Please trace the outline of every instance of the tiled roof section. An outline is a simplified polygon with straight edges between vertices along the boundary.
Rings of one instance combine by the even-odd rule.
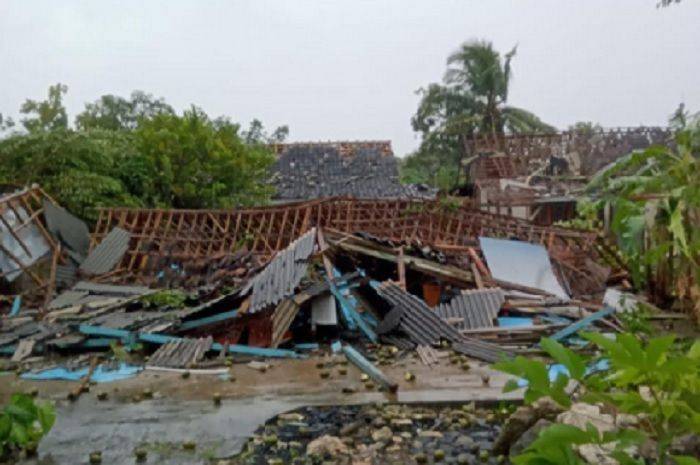
[[[434,197],[434,192],[409,189],[399,183],[398,164],[388,141],[367,142],[340,142],[281,144],[274,146],[278,158],[272,169],[271,183],[276,187],[276,199],[289,200],[296,200],[343,196],[350,196],[358,198],[391,198],[429,195]]]
[[[390,141],[386,140],[375,140],[373,141],[338,141],[316,142],[301,142],[278,144],[272,146],[273,150],[278,157],[282,155],[292,148],[305,150],[314,149],[331,149],[337,151],[342,157],[351,157],[357,154],[359,150],[369,150],[377,153],[382,156],[393,157],[393,152]]]
[[[276,304],[285,297],[292,295],[306,273],[309,257],[313,252],[315,243],[316,229],[313,228],[293,242],[285,249],[279,252],[263,270],[251,280],[241,292],[245,296],[252,288],[252,295],[249,310],[252,313]]]
[[[90,275],[97,275],[109,272],[119,263],[126,252],[128,248],[131,235],[130,233],[120,228],[114,228],[90,253],[80,267],[80,271]]]
[[[477,289],[464,291],[459,295],[453,298],[450,302],[439,305],[435,310],[438,315],[444,319],[455,318],[463,319],[455,325],[460,330],[484,328],[494,326],[494,321],[504,301],[504,296],[501,289],[495,288],[493,289]]]

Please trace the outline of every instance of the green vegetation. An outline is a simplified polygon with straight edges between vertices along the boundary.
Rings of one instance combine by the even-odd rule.
[[[584,209],[590,227],[600,227],[598,219],[607,203],[612,209],[611,228],[620,251],[627,263],[634,282],[638,288],[648,288],[658,302],[674,300],[700,317],[700,119],[688,116],[681,107],[671,122],[678,127],[674,147],[653,147],[629,154],[597,174],[587,188],[596,200]]]
[[[52,427],[55,421],[55,410],[51,403],[43,401],[36,401],[29,395],[17,393],[12,395],[9,404],[5,406],[0,413],[0,460],[14,457],[22,450],[29,452],[35,451],[39,441]]]
[[[168,307],[174,309],[182,308],[187,300],[187,294],[179,289],[175,289],[171,290],[164,290],[152,293],[145,296],[140,299],[141,303],[146,307],[157,308]]]
[[[505,133],[550,132],[554,129],[526,110],[507,105],[509,87],[512,75],[511,62],[516,53],[515,48],[503,56],[495,50],[490,42],[482,41],[466,42],[456,51],[448,57],[446,73],[442,84],[434,83],[418,90],[421,100],[417,110],[411,121],[414,130],[421,134],[422,140],[420,148],[414,153],[405,158],[402,164],[402,181],[407,182],[425,182],[444,189],[448,189],[458,184],[461,162],[470,154],[469,141],[475,136],[497,137]]]
[[[538,437],[513,463],[520,465],[549,464],[584,464],[574,451],[574,446],[584,444],[612,444],[610,455],[622,464],[644,464],[642,460],[630,456],[627,446],[645,443],[654,446],[651,452],[653,463],[668,464],[698,464],[690,457],[673,457],[672,444],[674,440],[690,434],[700,434],[700,340],[689,347],[671,335],[644,340],[630,333],[622,333],[611,339],[599,333],[582,334],[598,351],[597,355],[590,357],[578,354],[555,341],[544,338],[540,345],[554,360],[567,368],[568,374],[560,374],[553,380],[549,379],[547,366],[544,362],[521,357],[495,364],[494,368],[527,380],[524,400],[528,404],[546,395],[565,408],[571,406],[572,400],[600,405],[602,411],[611,412],[615,418],[620,414],[629,414],[638,417],[636,425],[609,432],[600,432],[590,424],[585,430],[569,425],[556,424],[542,431]],[[608,361],[609,369],[589,372],[602,360]],[[518,388],[517,381],[511,380],[504,389],[510,391]],[[572,380],[576,383],[575,393],[567,391]]]
[[[70,127],[62,99],[67,90],[65,85],[58,84],[49,88],[48,98],[44,101],[27,100],[21,107],[23,130],[11,132],[0,140],[0,183],[18,186],[38,183],[62,205],[87,220],[96,220],[96,207],[126,206],[197,208],[213,208],[266,203],[271,195],[271,188],[264,183],[268,168],[274,159],[266,144],[283,141],[289,129],[284,125],[268,135],[260,121],[254,120],[246,131],[226,118],[212,119],[196,106],[178,115],[165,101],[139,91],[134,91],[128,99],[111,95],[103,96],[95,102],[86,104],[85,110],[76,116],[74,129]],[[14,129],[14,121],[0,118],[0,130]]]

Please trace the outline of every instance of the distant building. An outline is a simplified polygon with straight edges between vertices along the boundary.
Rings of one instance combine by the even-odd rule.
[[[652,145],[667,145],[673,143],[670,129],[657,127],[637,127],[633,128],[618,128],[585,132],[570,131],[548,134],[527,134],[477,138],[470,141],[472,156],[464,162],[464,168],[471,185],[475,203],[483,210],[530,220],[540,225],[549,225],[557,221],[565,221],[575,217],[577,199],[590,177],[617,159],[634,151],[644,149]]]
[[[275,200],[281,202],[343,196],[358,198],[402,198],[406,197],[433,198],[437,190],[421,185],[402,185],[399,181],[398,160],[394,157],[390,141],[340,141],[338,142],[313,142],[278,144],[272,146],[278,158],[273,166],[270,182],[276,189]]]

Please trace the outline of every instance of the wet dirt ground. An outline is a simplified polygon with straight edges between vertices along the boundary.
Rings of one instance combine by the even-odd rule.
[[[194,369],[186,380],[180,374],[147,370],[130,379],[94,385],[75,402],[66,401],[68,393],[78,385],[74,381],[25,381],[12,374],[0,375],[0,398],[4,403],[12,392],[38,390],[38,397],[56,401],[57,423],[40,444],[38,459],[26,460],[24,464],[86,464],[91,451],[102,451],[103,463],[118,465],[135,463],[134,450],[142,445],[149,450],[148,463],[179,464],[215,463],[215,459],[235,455],[257,427],[273,416],[306,405],[360,404],[373,402],[432,403],[480,400],[516,399],[519,393],[501,394],[507,377],[476,361],[470,361],[468,371],[444,358],[438,366],[427,367],[414,357],[409,357],[380,368],[399,384],[399,391],[393,395],[375,388],[369,389],[361,382],[361,371],[352,365],[342,366],[329,356],[318,355],[302,360],[272,360],[269,369],[262,373],[243,364],[235,364],[228,369],[233,381],[217,374],[198,374]],[[183,443],[191,441],[197,443],[194,451],[184,450]],[[406,371],[415,374],[415,381],[405,381]],[[97,395],[107,392],[108,400],[100,402]],[[221,397],[221,404],[217,406],[212,399],[215,394]],[[331,374],[328,378],[321,378],[322,370]],[[349,395],[343,389],[356,391]]]

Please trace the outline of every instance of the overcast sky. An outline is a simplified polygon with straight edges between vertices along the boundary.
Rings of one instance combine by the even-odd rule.
[[[533,111],[548,123],[563,128],[576,121],[591,120],[609,126],[664,124],[679,102],[684,101],[691,110],[700,110],[700,0],[688,0],[666,9],[656,9],[656,0],[469,0],[324,1],[320,0],[238,1],[183,0],[147,1],[0,0],[0,113],[14,115],[25,98],[43,99],[50,84],[60,82],[70,86],[66,101],[71,118],[88,102],[108,93],[127,95],[136,88],[163,97],[179,110],[195,103],[213,116],[224,114],[244,123],[257,116],[269,127],[288,124],[291,140],[391,139],[399,157],[414,149],[420,143],[409,124],[418,101],[414,90],[442,78],[446,56],[468,38],[490,39],[503,52],[518,44],[510,103]]]

